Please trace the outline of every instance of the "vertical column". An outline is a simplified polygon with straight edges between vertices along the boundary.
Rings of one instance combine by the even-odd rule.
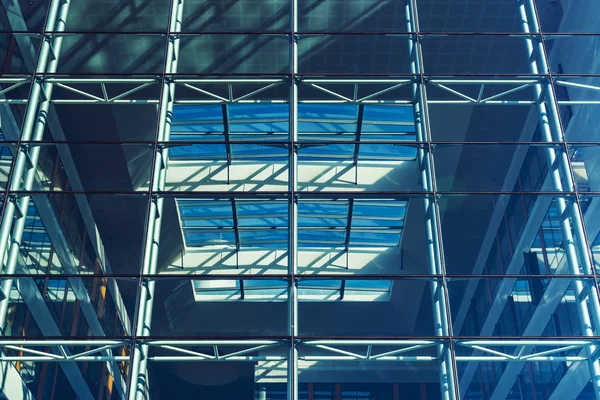
[[[570,273],[574,275],[593,274],[589,252],[583,231],[582,213],[576,200],[567,202],[564,197],[557,197],[556,202],[557,208],[561,217],[561,232],[563,236],[563,244]],[[546,52],[540,36],[535,40],[529,34],[533,33],[539,35],[541,31],[537,19],[536,7],[532,0],[517,0],[517,4],[523,32],[528,35],[524,39],[530,63],[529,67],[532,74],[550,75],[546,56]],[[553,86],[549,80],[534,85],[534,91],[537,101],[537,107],[540,117],[540,126],[543,140],[547,142],[565,142]],[[583,336],[594,336],[595,329],[600,328],[600,303],[595,289],[579,280],[575,280],[574,287],[576,293],[577,307]],[[550,176],[554,190],[558,192],[571,191],[575,189],[567,154],[565,146],[559,149],[549,147],[546,152]],[[588,360],[596,399],[600,399],[600,363],[597,358]],[[595,347],[587,349],[590,356],[594,353]]]
[[[157,274],[157,265],[160,243],[160,237],[164,199],[155,193],[164,190],[165,186],[168,161],[168,148],[158,143],[153,173],[151,192],[152,197],[148,217],[148,224],[141,278],[143,283],[139,297],[135,331],[137,337],[150,335],[152,320],[155,285],[155,279],[147,279],[143,276]],[[129,400],[144,399],[148,388],[147,375],[147,358],[149,348],[147,344],[136,341],[133,353],[130,374]],[[178,64],[180,39],[178,34],[181,30],[184,0],[172,0],[171,15],[169,26],[168,40],[164,75],[176,73]],[[157,142],[169,141],[175,92],[175,84],[171,76],[164,76],[159,112]]]
[[[296,276],[297,270],[297,200],[296,196],[297,186],[297,156],[298,122],[297,118],[298,104],[298,85],[297,81],[298,67],[298,39],[297,35],[298,27],[298,0],[290,0],[290,20],[289,24],[290,36],[289,61],[290,67],[289,122],[289,128],[288,197],[289,210],[288,221],[288,273],[289,277],[288,296],[288,335],[291,339],[287,363],[288,367],[287,396],[288,400],[296,400],[298,396],[297,367],[298,357],[295,339],[298,334],[298,306]]]
[[[413,106],[417,141],[428,143],[420,146],[417,152],[417,161],[419,166],[421,187],[424,192],[434,192],[433,200],[426,195],[423,200],[424,206],[427,242],[427,255],[430,275],[443,275],[440,241],[438,225],[438,212],[435,202],[435,180],[433,170],[433,165],[430,151],[431,145],[431,140],[428,133],[428,125],[426,108],[425,91],[423,85],[423,70],[421,49],[420,44],[416,0],[406,0],[405,6],[407,31],[414,33],[409,33],[408,44],[410,67],[413,81],[412,88]],[[441,337],[450,337],[450,332],[447,311],[446,287],[434,278],[431,282],[431,289],[435,335]],[[457,399],[452,353],[450,345],[439,344],[437,348],[440,362],[440,379],[442,399],[448,400]]]
[[[40,146],[31,146],[25,142],[42,140],[46,124],[53,86],[51,83],[44,83],[43,73],[56,73],[63,38],[59,35],[55,37],[47,32],[61,32],[65,30],[69,6],[72,0],[52,0],[43,34],[43,39],[33,81],[22,131],[20,138],[14,167],[8,187],[13,191],[23,190],[28,191],[32,189],[36,174],[35,170],[39,158]],[[8,254],[4,274],[11,275],[15,273],[26,219],[31,196],[25,195],[19,198],[12,198],[8,201],[0,229],[0,258],[3,258],[8,247]],[[9,301],[9,294],[13,284],[13,279],[5,279],[2,283],[2,291],[6,296],[0,303],[0,328],[4,328]],[[12,227],[12,232],[9,245],[9,235]]]

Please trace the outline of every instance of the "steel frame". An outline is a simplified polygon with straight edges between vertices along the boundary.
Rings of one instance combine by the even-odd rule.
[[[425,87],[439,89],[453,98],[432,95],[427,104],[515,106],[532,106],[537,104],[533,92],[535,85],[547,83],[550,75],[535,75],[508,79],[503,77],[476,76],[472,78],[458,77],[452,78],[422,74]],[[160,99],[156,97],[134,95],[149,87],[160,88],[160,78],[150,77],[77,77],[45,75],[37,78],[48,87],[57,87],[64,90],[48,101],[55,104],[160,104]],[[310,97],[298,99],[298,104],[383,104],[412,105],[412,99],[389,99],[389,93],[411,84],[422,75],[414,75],[404,78],[358,78],[354,79],[330,77],[323,78],[300,74],[296,72],[293,76],[297,86],[309,86],[324,94],[323,98]],[[267,99],[255,98],[260,94],[277,86],[287,85],[293,75],[276,78],[245,78],[225,77],[221,79],[197,77],[191,78],[170,73],[168,77],[175,87],[185,87],[198,94],[198,98],[173,98],[173,104],[195,105],[210,104],[289,104],[289,99]],[[9,84],[7,88],[1,90],[0,94],[7,94],[24,85],[31,84],[33,77],[25,75],[18,77],[0,77],[0,84]],[[600,91],[600,85],[581,84],[572,81],[570,76],[554,76],[551,78],[555,86],[572,87],[592,91]],[[557,105],[600,105],[599,100],[557,100]],[[263,85],[259,88],[239,95],[234,95],[235,88],[248,84]],[[17,104],[27,104],[28,98],[5,98],[0,98],[0,103]],[[229,93],[228,97],[224,97],[201,85],[220,86]],[[348,97],[335,89],[341,85],[354,88],[354,97]],[[465,93],[464,87],[475,87],[477,92],[476,96]],[[521,92],[529,94],[523,95],[524,99],[510,99],[510,95]],[[359,95],[367,85],[372,92]],[[94,93],[87,87],[95,85],[97,89]],[[375,91],[371,88],[374,84],[382,88]],[[83,84],[87,88],[77,88]]]
[[[298,359],[306,361],[415,362],[440,362],[436,348],[440,346],[448,346],[448,339],[415,339],[393,340],[380,339],[366,340],[334,339],[294,339],[296,346],[303,348]],[[143,341],[149,347],[163,350],[160,355],[148,355],[147,360],[153,362],[230,362],[287,361],[286,347],[290,345],[291,339],[279,340],[265,340],[149,339],[136,339]],[[568,355],[579,350],[598,345],[599,339],[563,339],[557,340],[537,339],[533,340],[485,339],[454,339],[454,346],[480,351],[483,355],[456,355],[456,362],[504,362],[508,363],[521,362],[576,362],[590,360],[590,355]],[[133,339],[98,339],[90,340],[46,339],[40,340],[2,339],[0,345],[5,354],[10,350],[23,353],[19,355],[1,355],[0,361],[7,362],[28,361],[51,362],[129,362]],[[113,355],[112,350],[123,348],[127,350],[125,355]],[[269,354],[259,354],[265,349],[281,348]],[[66,348],[76,349],[87,348],[68,355]],[[502,350],[507,348],[515,351],[516,355]],[[543,348],[534,352],[530,351],[533,346]],[[198,350],[194,348],[210,348],[210,351]],[[174,354],[164,354],[166,350]]]
[[[150,200],[142,269],[140,277],[139,294],[135,318],[135,331],[137,336],[146,336],[151,334],[152,315],[154,302],[155,281],[146,279],[144,274],[156,274],[157,268],[164,198],[152,196]],[[169,140],[175,93],[175,85],[166,75],[177,71],[180,39],[179,33],[182,27],[184,0],[172,0],[171,4],[169,29],[167,33],[167,44],[166,57],[162,80],[162,85],[156,142]],[[142,400],[146,398],[149,390],[149,385],[147,365],[149,349],[147,343],[141,342],[136,342],[132,353],[129,379],[128,400]],[[164,190],[166,179],[166,170],[168,166],[168,148],[155,144],[155,156],[150,185],[152,191]]]
[[[34,172],[45,126],[45,117],[51,104],[153,104],[159,107],[159,119],[154,149],[155,153],[149,197],[148,219],[134,337],[112,340],[93,338],[89,340],[0,340],[0,362],[34,361],[47,362],[128,362],[130,366],[128,400],[143,400],[150,388],[147,376],[148,362],[287,361],[288,375],[287,395],[290,400],[298,399],[298,361],[430,362],[439,364],[442,396],[445,400],[459,399],[469,383],[458,382],[456,363],[499,362],[522,365],[527,362],[585,362],[589,364],[596,395],[600,400],[600,344],[595,335],[600,327],[600,305],[596,288],[584,283],[583,277],[595,278],[585,235],[579,202],[565,199],[569,195],[577,196],[558,109],[562,105],[600,105],[600,100],[557,100],[554,86],[600,91],[600,86],[572,82],[569,76],[553,76],[548,67],[542,33],[536,20],[536,6],[532,0],[519,0],[517,5],[523,24],[523,32],[512,34],[525,41],[531,61],[531,76],[492,77],[432,76],[424,74],[421,40],[426,36],[452,34],[420,32],[416,0],[406,0],[407,31],[398,33],[406,36],[410,57],[411,75],[400,77],[362,77],[348,78],[301,75],[298,70],[298,41],[303,33],[298,32],[298,0],[290,0],[289,44],[290,70],[286,76],[245,78],[226,76],[222,78],[182,76],[177,73],[178,53],[184,0],[172,0],[165,69],[160,77],[61,76],[55,73],[70,1],[52,0],[46,24],[38,63],[33,75],[0,77],[0,84],[8,85],[0,91],[0,103],[28,105],[7,192],[8,198],[0,231],[0,254],[8,253],[1,291],[8,293],[17,274],[15,267],[32,187]],[[208,340],[152,339],[151,328],[162,212],[168,155],[171,115],[175,104],[222,104],[226,123],[226,104],[289,104],[289,191],[275,194],[289,202],[288,279],[288,337],[284,340]],[[300,278],[297,269],[297,200],[301,197],[320,199],[335,196],[348,199],[376,197],[403,198],[405,193],[341,193],[297,194],[298,104],[327,104],[359,104],[359,121],[365,104],[413,105],[416,123],[419,170],[423,195],[430,275],[433,309],[437,338],[420,340],[323,340],[303,339],[298,336],[298,308],[297,283]],[[450,275],[445,272],[437,196],[443,193],[437,190],[427,107],[437,104],[456,105],[536,106],[541,121],[554,190],[561,214],[573,216],[562,220],[562,233],[567,239],[567,255],[570,272],[577,289],[578,311],[585,338],[574,340],[529,339],[525,340],[458,339],[453,336],[446,281]],[[273,88],[288,85],[288,98],[272,99],[260,98]],[[324,98],[299,98],[299,88],[305,86],[317,90]],[[211,193],[205,197],[230,198],[235,213],[235,198],[245,196],[240,193]],[[286,345],[288,351],[280,355],[261,355],[260,351]],[[27,98],[10,98],[15,90],[30,84],[30,93]],[[258,89],[234,96],[236,87],[249,84],[260,85]],[[9,296],[0,301],[0,327],[4,325]],[[393,91],[409,86],[411,95],[405,98],[392,98]],[[198,98],[175,98],[177,88],[186,88]],[[222,85],[228,93],[227,98],[204,86]],[[357,131],[353,161],[356,166],[361,134]],[[352,87],[354,95],[350,97],[335,88],[341,85]],[[171,351],[177,355],[150,355],[153,348]],[[305,348],[321,351],[324,355],[302,354]],[[161,93],[155,97],[144,94],[149,87]],[[116,348],[127,348],[126,355],[112,355]],[[470,351],[471,355],[457,355],[457,348]],[[207,346],[212,348],[212,353],[192,349]],[[474,87],[477,95],[473,96],[465,87]],[[6,355],[16,350],[23,355]],[[86,89],[93,84],[97,92]],[[380,345],[388,350],[377,352]],[[80,349],[69,354],[68,349]]]

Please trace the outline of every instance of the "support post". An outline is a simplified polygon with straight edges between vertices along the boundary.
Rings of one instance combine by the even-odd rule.
[[[572,275],[592,274],[590,255],[583,229],[582,215],[578,202],[574,201],[567,202],[563,197],[557,197],[556,202],[561,221],[561,230],[569,271]],[[540,115],[540,126],[543,140],[547,142],[565,142],[554,88],[551,82],[547,81],[543,83],[539,82],[534,85],[534,91],[537,101],[537,108]],[[574,286],[577,302],[577,308],[583,336],[594,336],[600,326],[600,300],[594,287],[584,283],[580,280],[574,280]],[[553,188],[556,192],[574,191],[575,187],[566,148],[559,150],[550,147],[546,150],[547,156],[547,161],[550,171]],[[528,57],[530,61],[529,65],[531,74],[550,74],[545,48],[538,35],[536,42],[531,36],[524,37]],[[537,16],[536,6],[532,0],[517,0],[519,14],[523,32],[527,34],[541,34]],[[591,375],[595,398],[600,400],[600,363],[597,357],[591,358],[595,353],[596,346],[589,346],[587,351],[589,357],[588,362]]]
[[[428,192],[434,191],[434,175],[430,153],[430,138],[428,134],[428,125],[426,107],[425,93],[421,77],[416,77],[423,72],[421,51],[418,33],[418,15],[415,0],[406,0],[405,6],[406,18],[406,27],[409,34],[408,43],[410,70],[413,76],[412,93],[416,135],[419,142],[428,142],[427,150],[422,146],[418,148],[417,155],[422,190]],[[444,271],[442,267],[440,239],[438,232],[437,208],[434,200],[424,196],[423,200],[425,223],[425,228],[427,239],[427,255],[429,267],[429,273],[433,275],[442,275]],[[438,357],[440,361],[440,382],[442,399],[447,400],[457,399],[454,366],[450,345],[437,344]],[[449,332],[445,287],[438,280],[431,280],[431,290],[435,335],[442,337],[449,337]]]
[[[144,275],[157,274],[157,269],[164,198],[156,196],[151,199],[148,217],[148,224],[142,271],[143,286],[140,292],[135,331],[137,337],[150,335],[153,311],[155,284],[155,279],[145,280]],[[148,344],[137,341],[133,350],[128,400],[144,399],[148,388],[147,376]],[[171,74],[176,73],[178,64],[180,39],[178,35],[181,30],[184,0],[172,0],[172,7],[165,67],[165,74]],[[175,83],[171,76],[164,76],[158,123],[158,142],[168,141],[170,137],[171,125],[175,93]],[[164,190],[165,186],[168,161],[168,147],[159,145],[155,162],[153,180],[151,191],[156,192]]]
[[[14,167],[10,180],[9,186],[11,191],[23,190],[28,191],[32,190],[36,175],[36,168],[40,152],[40,146],[23,145],[22,142],[37,141],[42,140],[49,110],[53,85],[44,81],[39,75],[56,72],[63,38],[60,34],[54,38],[45,32],[61,32],[65,30],[69,6],[72,0],[53,0],[50,6],[32,87]],[[25,195],[18,199],[12,199],[7,202],[5,211],[0,228],[0,258],[3,258],[8,247],[8,254],[4,274],[11,275],[15,273],[28,210],[31,199],[29,195]],[[0,303],[0,329],[4,328],[10,298],[9,294],[13,284],[13,279],[5,279],[2,283],[2,291],[6,296]],[[12,233],[9,246],[9,235],[12,226]],[[43,99],[40,105],[40,98],[43,94]]]
[[[297,165],[298,159],[297,150],[298,128],[298,84],[297,80],[298,68],[298,0],[290,0],[290,19],[289,24],[290,32],[289,45],[290,61],[289,126],[289,149],[288,182],[289,200],[288,231],[289,235],[288,242],[288,272],[289,276],[288,295],[288,334],[291,339],[287,363],[288,368],[287,375],[287,399],[292,400],[298,400],[298,370],[298,355],[295,338],[298,334],[298,309],[297,286],[296,280],[298,251],[297,246],[297,210],[298,206],[296,197],[297,185]]]
[[[577,201],[568,201],[558,196],[555,201],[561,219],[560,224],[568,273],[575,276],[583,274],[593,274],[583,228],[582,216]],[[540,36],[541,32],[539,27],[535,5],[532,0],[516,0],[523,33],[529,34],[524,38],[531,74],[549,75],[551,71],[546,60],[546,53]],[[543,142],[552,143],[565,143],[554,89],[550,81],[546,82],[538,79],[533,86]],[[594,332],[600,325],[598,296],[594,287],[574,279],[573,283],[577,301],[577,309],[583,336],[594,336]],[[559,149],[548,147],[546,153],[549,172],[548,180],[556,192],[574,191],[575,189],[570,166],[565,148]],[[503,374],[491,397],[493,399],[504,399],[513,387],[514,381],[526,364],[512,360]],[[599,382],[600,372],[598,360],[591,357],[597,346],[589,345],[584,347],[587,354],[587,361],[593,382],[595,398],[600,399]],[[471,377],[461,385],[466,389],[470,382]],[[569,368],[574,368],[580,363],[574,363]],[[530,34],[539,35],[535,40]],[[558,361],[557,357],[552,360]]]

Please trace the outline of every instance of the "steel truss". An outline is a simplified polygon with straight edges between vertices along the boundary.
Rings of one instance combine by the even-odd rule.
[[[296,346],[301,349],[298,359],[304,361],[414,362],[439,362],[440,357],[435,355],[437,346],[448,346],[448,339],[400,340],[329,340],[296,339]],[[136,339],[146,344],[149,348],[162,350],[160,355],[148,355],[147,360],[153,362],[234,362],[287,361],[287,349],[290,339],[272,340],[206,340],[168,339]],[[4,362],[24,362],[28,361],[45,362],[129,362],[133,339],[105,340],[101,339],[87,340],[30,340],[15,339],[11,340],[0,340],[0,348],[4,349],[4,354],[0,358]],[[533,340],[453,339],[455,347],[486,354],[480,355],[455,355],[456,362],[576,362],[589,360],[591,356],[579,354],[579,350],[592,346],[598,346],[600,340],[549,340],[541,339]],[[114,355],[115,349],[122,355]],[[8,355],[11,351],[19,355]],[[71,354],[67,354],[67,349],[71,349]]]
[[[600,86],[573,82],[573,77],[550,77],[546,75],[507,78],[480,76],[467,79],[461,77],[451,78],[438,76],[424,75],[424,87],[440,89],[437,94],[429,92],[427,104],[468,105],[516,105],[529,106],[538,104],[533,89],[537,84],[546,84],[550,78],[555,86],[570,87],[592,91],[600,91]],[[160,88],[161,79],[152,77],[144,78],[85,77],[79,78],[42,75],[38,78],[48,86],[62,89],[59,93],[55,93],[49,101],[55,104],[159,104],[158,96],[150,96],[143,91],[150,88],[156,91]],[[418,74],[404,79],[374,78],[369,79],[329,78],[319,78],[294,74],[297,85],[311,87],[322,95],[299,99],[298,104],[384,104],[409,105],[414,103],[408,96],[394,97],[394,91],[409,86],[419,78]],[[279,86],[289,85],[289,77],[273,78],[191,78],[174,75],[169,78],[176,88],[186,88],[197,94],[197,98],[187,95],[173,99],[173,104],[201,105],[206,104],[285,104],[290,102],[287,98],[274,99],[256,98],[261,94]],[[11,85],[0,91],[0,95],[10,93],[21,86],[31,84],[32,76],[0,77],[0,84]],[[557,100],[558,105],[600,105],[599,100]],[[17,104],[27,104],[28,98],[0,97],[0,103]],[[254,85],[259,87],[250,91],[247,85]],[[354,92],[352,97],[346,96],[349,91]],[[468,92],[467,87],[475,88]],[[220,93],[227,93],[226,97]]]

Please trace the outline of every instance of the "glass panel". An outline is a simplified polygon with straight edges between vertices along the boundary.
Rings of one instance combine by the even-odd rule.
[[[404,396],[415,399],[424,398],[437,400],[441,399],[439,381],[439,367],[435,361],[424,361],[420,362],[406,361],[399,357],[398,361],[380,361],[376,359],[368,361],[353,360],[346,356],[344,361],[336,361],[337,353],[314,346],[302,344],[299,347],[299,387],[300,397],[305,391],[316,400],[335,400],[337,392],[343,400],[389,400],[394,398],[392,394],[400,392]],[[377,340],[372,340],[373,345],[371,351],[372,357],[382,354],[399,350],[410,346],[399,341],[397,346],[380,344]],[[367,345],[358,346],[336,345],[334,341],[322,341],[325,346],[363,356],[367,354]],[[435,356],[434,347],[430,347],[400,354],[407,359],[418,355],[424,358]],[[402,371],[404,379],[399,383],[396,375]],[[342,372],[339,366],[342,362],[344,367]]]
[[[388,294],[382,291],[386,285],[390,284],[390,280],[384,280],[380,282],[361,280],[343,290],[344,294],[337,296],[338,289],[322,289],[333,298],[337,297],[337,301],[316,301],[300,302],[298,307],[299,331],[300,336],[366,336],[370,337],[393,336],[424,336],[433,335],[432,313],[418,310],[431,310],[430,283],[425,280],[396,279],[392,281]],[[354,297],[355,301],[343,301],[347,296]],[[422,299],[417,302],[410,299]],[[341,281],[335,281],[336,286]]]
[[[80,278],[36,277],[35,274],[30,277],[15,278],[10,292],[5,336],[19,336],[35,338],[40,336],[77,337],[119,336],[130,335],[131,329],[130,314],[133,310],[134,305],[130,298],[125,300],[120,291],[135,290],[136,285],[129,282],[122,285],[111,278]],[[39,325],[27,321],[23,327],[23,318],[33,318]],[[21,268],[19,272],[26,272]]]
[[[131,4],[118,0],[99,0],[91,2],[85,1],[75,2],[69,6],[69,14],[67,22],[67,29],[72,30],[107,30],[130,31],[166,31],[169,23],[168,19],[170,7],[170,0],[144,0]]]
[[[360,0],[333,0],[325,2],[299,2],[299,30],[303,32],[343,31],[362,32],[394,32],[406,30],[397,22],[405,20],[404,4],[392,1]]]
[[[260,286],[246,288],[248,280],[243,281],[243,292],[250,297],[246,300],[242,300],[242,285],[240,281],[232,280],[211,280],[195,281],[180,279],[159,279],[156,283],[156,294],[164,297],[165,310],[166,314],[164,319],[153,321],[151,335],[163,336],[195,337],[193,339],[221,337],[265,337],[286,335],[288,331],[287,324],[287,283],[275,280],[269,281],[256,281],[255,284]],[[197,285],[204,286],[199,291]],[[209,325],[202,321],[212,321]],[[199,302],[199,296],[205,296]]]
[[[417,0],[420,30],[424,32],[521,32],[521,27],[517,6],[510,0],[480,1],[476,0],[462,0],[458,2],[450,0]]]
[[[140,191],[147,190],[149,184],[152,159],[152,148],[146,145],[126,144],[103,144],[72,143],[68,144],[48,144],[40,145],[40,154],[36,170],[36,180],[32,190],[68,190],[73,189],[63,186],[66,176],[61,156],[66,160],[76,163],[79,174],[85,184],[81,190],[94,191]],[[103,168],[94,168],[100,164]]]
[[[299,73],[358,74],[392,74],[409,73],[408,48],[405,37],[395,36],[365,35],[332,35],[317,36],[313,37],[309,36],[300,40],[298,45],[299,53]]]
[[[38,0],[34,1],[26,0],[19,0],[8,3],[4,3],[0,5],[0,29],[4,30],[38,32],[43,30],[49,4],[50,0]]]
[[[552,46],[549,51],[551,72],[558,74],[562,73],[569,74],[593,74],[598,73],[597,61],[593,56],[598,47],[598,38],[600,35],[557,35],[553,37],[548,46]],[[581,55],[581,49],[588,49]]]
[[[178,73],[231,74],[274,74],[287,72],[289,68],[289,43],[279,35],[240,35],[227,34],[217,35],[206,34],[199,36],[181,36],[180,57],[178,67]]]
[[[30,38],[24,34],[13,34],[4,32],[0,34],[0,46],[3,50],[0,54],[0,61],[3,74],[12,73],[16,73],[29,74],[34,72],[39,52],[40,41],[39,38]],[[25,26],[20,27],[25,28]]]
[[[108,73],[123,74],[135,73],[142,74],[146,73],[150,74],[163,73],[166,45],[164,35],[110,34],[77,34],[64,36],[57,69],[57,73],[73,73],[104,74]]]
[[[258,31],[256,32],[274,31],[278,32],[287,31],[289,23],[289,0],[272,0],[268,1],[256,0],[242,0],[231,3],[224,3],[219,0],[187,0],[185,5],[183,14],[184,18],[182,26],[184,31],[223,32],[233,32],[238,31],[245,32]]]
[[[451,36],[430,37],[422,42],[423,57],[425,72],[429,74],[522,74],[529,73],[529,69],[524,41],[522,37],[513,37],[502,35],[449,35]]]
[[[560,117],[566,140],[570,142],[600,142],[600,132],[598,128],[598,115],[600,95],[598,88],[600,83],[600,79],[591,77],[581,78],[572,78],[564,76],[558,76],[554,82],[554,86],[556,97],[558,101]],[[562,66],[559,64],[559,71],[562,72]]]
[[[486,398],[497,396],[504,398],[531,398],[542,395],[545,399],[554,396],[567,396],[575,392],[577,398],[586,399],[594,397],[594,392],[587,370],[590,366],[586,361],[580,362],[567,362],[564,357],[580,358],[584,350],[576,348],[572,350],[554,353],[551,358],[544,361],[514,362],[468,361],[459,361],[463,357],[467,359],[472,355],[480,357],[486,354],[468,347],[457,346],[457,352],[458,378],[465,388],[463,394],[467,399]],[[524,354],[531,355],[554,350],[567,346],[567,342],[556,341],[555,346],[536,346],[524,347]],[[505,345],[500,341],[494,346],[485,346],[489,349],[512,356],[520,351],[523,346]],[[565,386],[566,379],[571,373],[582,377],[576,386],[572,385]]]
[[[287,374],[287,346],[282,345],[264,350],[248,353],[252,357],[262,361],[253,362],[243,361],[213,362],[163,362],[149,363],[151,373],[167,378],[174,387],[168,392],[175,398],[193,398],[197,396],[203,399],[211,400],[221,398],[259,399],[264,398],[282,400],[286,398],[287,392],[286,378]],[[248,349],[254,346],[233,346],[229,345],[217,347],[223,356]],[[205,354],[213,354],[213,348],[209,346],[191,346],[184,349]],[[170,351],[164,353],[162,349],[151,349],[150,355],[161,355],[166,354],[181,357],[181,353]],[[276,361],[264,361],[267,356]]]
[[[432,103],[429,108],[432,141],[471,142],[539,142],[543,139],[540,134],[536,133],[537,119],[528,119],[528,115],[538,112],[535,105],[488,105],[448,104]],[[448,85],[453,90],[461,89],[462,93],[477,100],[480,86],[472,86],[460,88],[458,85]],[[450,98],[461,101],[456,95],[444,95],[440,88],[430,97],[434,102]],[[518,86],[518,84],[510,87],[498,88],[494,87],[490,92],[483,95],[489,97]],[[532,101],[532,92],[526,89],[519,92],[520,100]],[[431,86],[427,86],[428,96],[432,91]]]
[[[280,141],[287,140],[289,106],[281,104],[266,105],[250,104],[231,104],[226,106],[216,105],[184,106],[175,106],[174,111],[173,124],[170,140],[175,141],[224,141],[228,139],[232,141],[244,140],[255,141]]]
[[[593,268],[595,268],[596,272],[600,270],[600,212],[597,210],[600,203],[600,197],[596,196],[580,196],[580,207],[583,214],[583,220],[586,231],[588,241],[591,248]]]
[[[355,145],[348,144],[330,145],[323,145],[302,147],[298,153],[298,189],[304,191],[320,191],[324,190],[339,191],[412,191],[420,190],[416,158],[416,148],[407,146],[395,145],[358,145],[357,163],[354,162],[354,155],[357,150]]]
[[[570,146],[570,156],[574,179],[577,190],[584,193],[590,191],[596,192],[600,190],[600,183],[596,177],[595,169],[598,167],[598,158],[599,150],[598,146],[593,146]]]
[[[580,295],[585,298],[587,292],[579,293],[575,278],[533,278],[513,278],[497,279],[487,278],[483,279],[471,278],[450,282],[449,289],[451,306],[454,317],[453,328],[457,335],[470,336],[583,336],[578,315],[576,298]],[[579,279],[584,287],[593,287],[593,280]]]
[[[548,175],[547,154],[549,147],[539,145],[502,145],[498,144],[480,145],[471,144],[459,145],[444,145],[435,145],[433,152],[435,163],[438,190],[443,191],[470,192],[497,192],[504,191],[508,192],[535,191],[557,191]],[[568,191],[569,186],[563,181],[563,190]],[[563,175],[559,174],[564,181]]]
[[[349,204],[348,200],[327,201],[323,200],[319,201],[300,200],[298,204],[299,244],[298,269],[300,274],[398,274],[405,273],[428,274],[428,270],[426,245],[424,231],[425,224],[422,198],[415,197],[410,199],[394,201],[370,200],[350,200],[353,204],[351,215],[351,229],[347,230],[349,218],[348,212]]]
[[[171,148],[170,154],[171,158],[167,172],[166,185],[166,191],[246,191],[250,190],[271,191],[286,191],[288,175],[287,171],[288,151],[284,148],[271,146],[235,144],[228,146],[224,144],[196,144],[175,147]],[[228,162],[228,149],[231,153],[229,157],[232,161]]]
[[[556,274],[572,273],[565,255],[558,203],[554,197],[547,195],[514,195],[464,195],[442,196],[439,202],[445,251],[446,267],[449,274]],[[563,214],[570,218],[570,206]]]
[[[10,146],[0,146],[0,190],[6,190],[9,178],[9,174],[11,167],[13,159],[13,148]]]

